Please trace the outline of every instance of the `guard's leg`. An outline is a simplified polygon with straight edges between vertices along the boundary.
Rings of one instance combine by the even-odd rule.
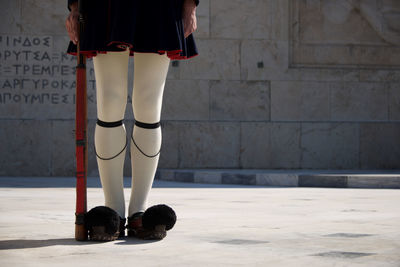
[[[123,190],[123,168],[127,143],[126,130],[123,121],[127,100],[127,91],[129,50],[122,52],[109,52],[106,54],[99,54],[93,58],[96,81],[97,95],[97,110],[98,120],[95,129],[95,148],[100,177],[105,198],[105,206],[109,207],[115,210],[121,218],[125,218],[125,206]]]
[[[130,216],[136,213],[145,211],[147,207],[147,197],[153,182],[158,163],[162,139],[160,123],[162,101],[165,82],[170,61],[166,54],[162,55],[154,53],[134,53],[134,81],[132,98],[132,102],[135,121],[130,145],[132,169],[132,187],[129,205],[128,215]]]

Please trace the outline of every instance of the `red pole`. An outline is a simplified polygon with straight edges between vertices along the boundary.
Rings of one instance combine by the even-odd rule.
[[[86,56],[80,53],[80,42],[84,27],[84,22],[82,0],[78,0],[79,14],[79,19],[77,51],[77,59],[78,61],[76,69],[76,126],[76,174],[77,181],[76,186],[76,210],[75,214],[76,218],[75,225],[75,239],[78,241],[83,241],[88,239],[88,234],[84,224],[84,215],[87,210],[87,177],[88,155],[88,151],[87,146],[88,142],[87,135],[87,99],[86,76]]]

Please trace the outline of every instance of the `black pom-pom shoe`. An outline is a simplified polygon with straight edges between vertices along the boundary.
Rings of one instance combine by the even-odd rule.
[[[144,212],[138,212],[128,217],[128,225],[127,223],[128,236],[136,237],[142,239],[147,239],[160,240],[166,237],[168,230],[172,229],[175,224],[176,220],[176,214],[172,208],[164,204],[159,204],[149,208]]]
[[[119,237],[125,236],[125,223],[126,219],[120,218],[117,212],[110,208],[105,206],[97,206],[85,214],[85,226],[88,231],[89,239],[93,241],[111,241],[115,240]]]

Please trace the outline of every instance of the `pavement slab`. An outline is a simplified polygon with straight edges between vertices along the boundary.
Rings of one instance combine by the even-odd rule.
[[[400,266],[400,189],[291,187],[182,183],[155,180],[148,199],[148,206],[163,203],[174,208],[178,219],[173,229],[167,232],[167,237],[160,241],[147,241],[125,237],[112,242],[74,241],[75,181],[72,177],[0,177],[0,266],[145,266],[333,266]],[[104,204],[103,194],[98,178],[90,177],[88,181],[88,209]],[[128,205],[129,179],[125,179],[125,198]]]

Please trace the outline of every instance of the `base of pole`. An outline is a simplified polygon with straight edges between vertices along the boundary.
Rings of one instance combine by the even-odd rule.
[[[88,240],[88,232],[86,228],[85,229],[84,218],[84,214],[79,213],[81,214],[76,213],[75,216],[76,216],[75,227],[75,239],[78,241],[84,241]]]
[[[75,228],[75,240],[78,241],[84,241],[88,240],[88,233],[84,225],[77,225],[76,223]]]

